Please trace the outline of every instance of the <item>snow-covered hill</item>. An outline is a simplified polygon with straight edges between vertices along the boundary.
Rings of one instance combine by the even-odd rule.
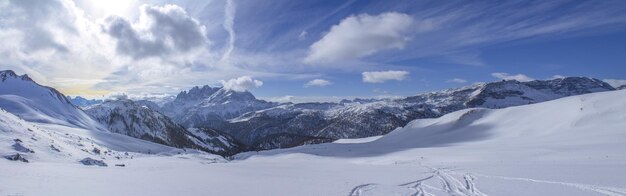
[[[52,88],[40,85],[35,82],[26,75],[18,76],[13,71],[8,70],[4,71],[0,71],[0,107],[28,121],[41,122],[80,127],[95,130],[106,130],[97,122],[92,119],[80,109],[71,104],[69,100],[64,95]]]
[[[174,122],[168,117],[141,103],[155,104],[154,103],[142,101],[137,102],[127,99],[118,99],[116,100],[108,100],[101,104],[91,106],[87,108],[86,112],[95,119],[107,126],[111,132],[122,134],[170,146],[181,148],[188,148],[201,149],[213,153],[224,155],[231,155],[242,150],[236,141],[231,138],[213,130],[201,129],[203,130],[193,129],[188,131],[182,126]],[[151,106],[156,108],[156,105]]]

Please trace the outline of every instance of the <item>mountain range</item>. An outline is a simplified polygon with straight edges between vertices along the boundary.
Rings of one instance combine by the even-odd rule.
[[[214,88],[204,91],[198,89],[207,89],[211,87],[194,88],[190,90],[194,95],[190,101],[189,93],[183,91],[179,96],[185,98],[174,100],[178,103],[212,103],[207,105],[199,104],[195,105],[208,107],[188,107],[196,113],[191,115],[186,112],[165,112],[176,121],[187,126],[209,128],[224,131],[251,148],[260,150],[291,147],[307,144],[327,142],[345,138],[356,138],[383,135],[416,119],[440,117],[445,114],[467,108],[481,107],[486,108],[500,108],[537,103],[569,96],[597,92],[616,90],[601,80],[583,77],[569,77],[550,80],[539,80],[527,82],[520,82],[512,80],[486,83],[428,93],[397,99],[370,100],[360,99],[335,103],[272,103],[258,100],[248,93],[233,93],[228,95],[240,95],[233,99],[218,96],[223,89]],[[249,103],[260,103],[253,108]],[[238,116],[231,112],[223,111],[237,111]],[[201,95],[195,93],[207,92]],[[163,111],[169,111],[166,106]]]
[[[456,111],[469,108],[502,108],[537,103],[574,95],[616,90],[608,84],[598,79],[582,77],[570,77],[548,80],[538,80],[527,82],[520,82],[515,80],[491,82],[421,94],[397,99],[359,99],[322,103],[279,103],[260,100],[248,91],[236,91],[220,87],[201,86],[179,93],[173,100],[158,104],[148,100],[131,100],[123,98],[100,102],[92,100],[87,103],[77,97],[73,99],[81,108],[72,104],[69,98],[52,88],[39,85],[26,75],[20,76],[11,71],[1,71],[0,76],[0,107],[9,112],[28,121],[54,123],[125,135],[178,148],[197,149],[225,156],[229,156],[246,151],[293,147],[302,145],[331,142],[339,139],[356,138],[384,135],[416,119],[435,118]]]

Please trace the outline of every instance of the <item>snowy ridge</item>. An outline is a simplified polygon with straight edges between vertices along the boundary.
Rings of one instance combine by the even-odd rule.
[[[78,127],[97,130],[106,130],[97,122],[92,119],[80,109],[71,104],[67,98],[55,89],[39,85],[26,75],[18,76],[12,71],[9,70],[5,71],[0,71],[0,107],[28,121],[51,123]]]
[[[86,157],[91,157],[95,159],[110,159],[117,162],[134,157],[145,156],[144,153],[171,155],[182,152],[182,150],[117,134],[99,131],[95,131],[61,125],[28,122],[0,108],[0,155],[4,156],[19,153],[30,162],[54,162],[78,164],[77,161]],[[15,148],[20,145],[23,149]]]

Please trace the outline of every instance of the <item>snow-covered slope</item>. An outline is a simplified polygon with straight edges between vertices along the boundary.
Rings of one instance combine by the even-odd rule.
[[[80,109],[71,104],[67,98],[55,89],[48,87],[39,85],[26,75],[18,76],[13,71],[8,70],[4,71],[0,71],[0,107],[28,121],[50,123],[73,126],[90,129],[94,129],[104,130],[100,124],[92,119]]]
[[[129,99],[119,99],[117,100],[108,100],[103,103],[89,107],[86,111],[92,117],[108,127],[111,132],[118,133],[154,142],[176,147],[190,147],[194,144],[186,137],[186,132],[185,128],[173,122],[167,117],[142,105],[140,105]]]
[[[116,100],[108,100],[101,104],[91,106],[85,111],[92,117],[108,127],[111,132],[117,133],[170,146],[181,148],[191,148],[204,150],[208,152],[215,153],[222,155],[231,155],[242,150],[238,145],[238,143],[228,136],[212,130],[202,130],[192,129],[188,131],[182,126],[174,122],[168,117],[152,109],[148,106],[142,104],[145,103],[155,104],[151,102],[140,101],[138,102],[127,99],[118,99]]]
[[[87,157],[103,160],[110,159],[122,160],[147,153],[156,154],[176,154],[184,151],[183,150],[133,138],[118,134],[100,131],[89,130],[80,128],[54,124],[28,122],[0,108],[0,154],[2,157],[18,153],[30,162],[56,162],[78,164],[77,161]]]

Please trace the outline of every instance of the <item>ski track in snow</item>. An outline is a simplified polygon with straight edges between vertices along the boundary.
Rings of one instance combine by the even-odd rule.
[[[459,196],[487,196],[478,190],[474,182],[473,182],[475,178],[469,174],[464,174],[462,179],[458,179],[450,174],[452,171],[442,168],[437,168],[425,167],[431,170],[431,175],[421,179],[397,185],[400,188],[404,188],[412,190],[410,196],[427,196],[436,195],[428,191],[446,192],[448,195]],[[372,183],[357,186],[351,190],[349,196],[359,196],[368,195],[367,193],[380,187],[380,185]],[[427,184],[427,182],[435,183],[438,181],[442,188],[438,188]]]
[[[474,175],[487,178],[491,178],[504,180],[521,181],[537,183],[541,183],[559,185],[576,188],[582,190],[595,192],[603,195],[612,196],[626,196],[626,189],[622,188],[609,187],[585,184],[574,183],[562,182],[555,181],[541,180],[526,178],[515,177],[497,176],[484,175],[480,174],[476,174]]]
[[[513,181],[522,181],[527,182],[549,184],[565,186],[585,191],[589,191],[608,196],[626,196],[626,189],[622,188],[610,187],[585,184],[564,182],[532,179],[516,177],[496,176],[455,172],[451,170],[443,168],[435,168],[423,166],[431,170],[432,174],[430,176],[414,181],[396,185],[401,188],[406,188],[412,190],[411,196],[427,196],[436,195],[427,191],[442,191],[452,196],[487,196],[487,194],[483,193],[479,190],[474,182],[477,176],[485,178],[489,178]],[[373,183],[368,183],[357,186],[351,190],[349,196],[359,196],[368,195],[367,193],[377,189],[381,185]],[[425,183],[432,182],[433,179],[438,179],[442,187],[441,189]],[[451,174],[462,175],[462,179],[456,178]]]

